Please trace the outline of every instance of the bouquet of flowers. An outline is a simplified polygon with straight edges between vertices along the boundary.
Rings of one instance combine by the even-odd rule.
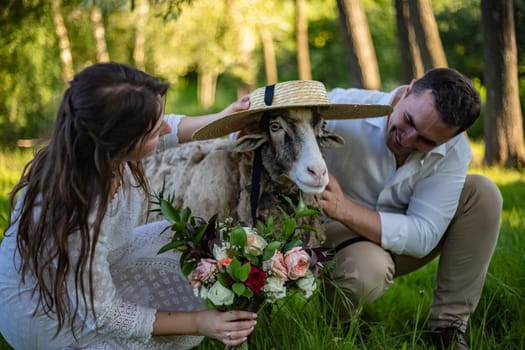
[[[187,277],[196,295],[203,298],[209,307],[224,310],[240,309],[257,312],[263,304],[272,303],[293,293],[299,293],[306,298],[310,297],[316,289],[319,274],[327,268],[331,257],[324,249],[308,247],[308,240],[313,227],[298,224],[299,218],[311,215],[319,215],[319,210],[306,206],[301,197],[298,204],[294,204],[289,198],[285,198],[288,205],[288,212],[280,207],[281,218],[269,217],[266,223],[259,221],[257,227],[244,227],[230,217],[219,222],[217,213],[207,220],[193,216],[189,208],[179,209],[174,207],[169,199],[164,199],[162,193],[156,198],[164,217],[170,222],[173,233],[171,242],[162,247],[158,253],[173,250],[181,253],[181,266],[183,274]]]

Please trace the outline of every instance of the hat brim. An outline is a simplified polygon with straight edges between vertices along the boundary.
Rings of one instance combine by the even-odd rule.
[[[205,140],[220,137],[243,129],[249,125],[258,121],[264,111],[291,108],[299,108],[320,107],[320,112],[323,118],[327,120],[336,119],[351,119],[386,116],[392,111],[391,105],[361,104],[318,104],[314,105],[308,105],[268,106],[264,108],[243,111],[231,114],[216,120],[202,127],[193,133],[192,140]]]

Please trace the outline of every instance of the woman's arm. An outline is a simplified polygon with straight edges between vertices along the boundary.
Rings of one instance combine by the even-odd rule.
[[[198,116],[186,117],[182,118],[178,126],[178,137],[179,143],[187,142],[192,140],[192,136],[195,131],[211,122],[221,118],[229,114],[245,110],[245,109],[249,108],[250,103],[248,94],[234,102],[220,112],[213,114],[206,115],[202,116]]]
[[[201,335],[214,338],[219,340],[230,346],[237,345],[243,343],[252,332],[256,324],[256,314],[251,312],[243,311],[238,311],[220,312],[216,310],[206,310],[202,311],[190,312],[166,311],[157,311],[153,329],[152,335],[169,335],[176,334]]]

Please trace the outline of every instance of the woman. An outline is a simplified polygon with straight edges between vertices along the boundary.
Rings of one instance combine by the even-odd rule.
[[[176,253],[155,255],[159,248],[169,240],[169,233],[160,234],[167,225],[163,222],[144,225],[147,217],[149,193],[140,160],[155,151],[162,137],[165,147],[188,141],[197,128],[225,114],[246,108],[247,98],[240,99],[216,115],[187,118],[176,115],[163,116],[163,99],[169,85],[136,69],[118,63],[104,63],[91,66],[78,73],[64,94],[49,143],[39,151],[25,168],[20,181],[11,194],[11,217],[0,250],[0,332],[15,349],[51,349],[74,348],[103,349],[183,349],[195,346],[206,336],[222,340],[227,345],[241,344],[254,329],[256,316],[250,312],[236,311],[224,313],[204,309],[201,302],[194,297],[179,269]]]

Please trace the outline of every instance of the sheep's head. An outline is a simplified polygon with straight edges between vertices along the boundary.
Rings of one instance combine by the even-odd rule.
[[[249,133],[246,129],[242,132],[245,136],[239,138],[233,150],[239,152],[251,151],[261,147],[262,161],[264,167],[272,179],[276,180],[285,176],[297,185],[303,192],[315,194],[323,191],[328,183],[328,174],[327,167],[319,147],[338,147],[344,144],[344,140],[338,135],[327,132],[324,128],[324,122],[317,108],[289,108],[271,111],[267,122],[255,128],[251,127]]]

